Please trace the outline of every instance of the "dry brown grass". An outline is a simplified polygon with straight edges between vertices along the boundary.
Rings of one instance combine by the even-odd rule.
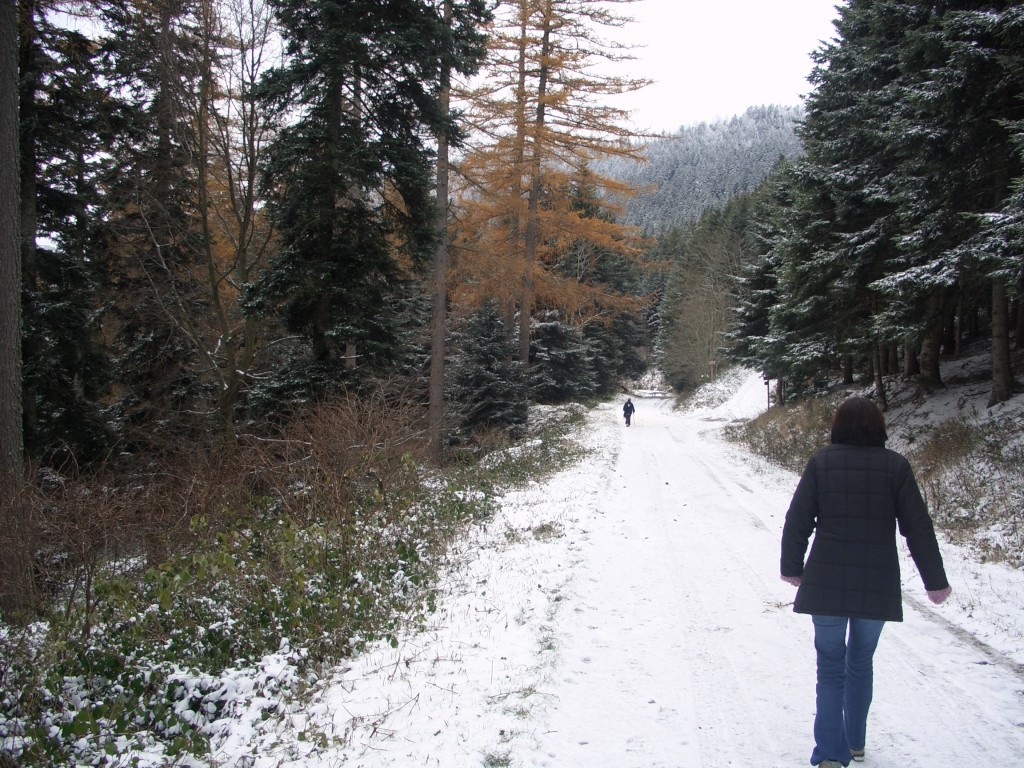
[[[1020,469],[1024,464],[1024,440],[1013,424],[979,423],[964,419],[955,419],[939,426],[917,443],[909,456],[916,469],[918,478],[937,526],[952,539],[973,548],[983,560],[998,560],[1017,566],[1024,565],[1024,478]]]
[[[427,449],[421,426],[422,411],[415,406],[397,404],[379,390],[367,396],[344,395],[318,405],[292,419],[277,435],[247,436],[232,444],[181,446],[140,462],[113,464],[93,473],[67,477],[40,468],[36,479],[16,500],[9,496],[0,502],[8,507],[16,502],[33,535],[30,547],[36,554],[32,563],[35,604],[52,607],[55,599],[69,608],[83,600],[89,617],[93,581],[100,566],[134,579],[171,556],[188,552],[199,536],[211,536],[268,503],[296,518],[348,515],[358,500],[408,492],[413,481],[406,458],[421,459]],[[25,545],[10,525],[4,527],[0,542],[6,552],[24,551]],[[5,516],[16,513],[0,508]]]
[[[837,395],[827,398],[806,400],[769,409],[756,418],[736,427],[727,428],[727,433],[734,439],[744,442],[756,453],[776,464],[796,472],[802,472],[810,456],[817,450],[828,443],[832,416],[842,396]]]

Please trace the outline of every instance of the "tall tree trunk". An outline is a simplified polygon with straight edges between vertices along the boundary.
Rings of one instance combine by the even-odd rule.
[[[509,238],[514,252],[518,251],[522,235],[521,212],[518,203],[523,193],[522,184],[523,171],[525,164],[527,133],[527,96],[529,32],[531,9],[530,3],[520,2],[519,9],[519,32],[516,51],[517,63],[513,120],[515,140],[512,155],[512,165],[514,169],[512,176],[511,199],[517,202],[510,212]],[[516,323],[516,312],[515,289],[503,301],[503,311],[504,331],[509,350],[507,362],[511,362],[515,347],[514,331]]]
[[[31,541],[29,516],[19,493],[24,481],[21,351],[21,292],[22,284],[19,165],[18,6],[10,0],[0,6],[0,179],[4,180],[0,187],[0,485],[4,490],[0,505],[0,547],[5,554],[0,559],[0,610],[6,614],[31,606],[32,586],[30,563]]]
[[[893,375],[899,372],[899,345],[895,343],[891,343],[887,345],[888,365],[888,372]]]
[[[919,380],[924,387],[929,388],[942,386],[940,363],[943,334],[943,314],[941,310],[942,300],[940,295],[935,294],[930,298],[927,313],[930,322],[921,341],[920,358],[919,357],[920,371]]]
[[[539,236],[539,203],[542,191],[541,176],[541,145],[545,140],[547,84],[549,75],[547,62],[550,52],[551,42],[552,4],[550,0],[546,4],[541,48],[539,57],[540,65],[537,96],[537,108],[533,128],[534,133],[530,166],[530,185],[528,201],[527,223],[524,241],[524,268],[520,314],[519,360],[525,365],[529,362],[530,335],[534,294],[534,266],[536,261]]]
[[[21,276],[24,286],[34,290],[36,286],[38,271],[36,248],[37,211],[36,102],[41,74],[35,15],[37,7],[36,0],[20,0],[15,3],[18,10],[17,22],[20,30],[20,39],[15,41],[16,49],[17,119],[18,164],[20,176],[2,176],[12,183],[18,178],[20,218],[19,224]],[[23,387],[20,402],[21,412],[19,434],[33,435],[38,421],[35,392]]]
[[[445,344],[447,305],[448,229],[449,171],[449,143],[446,131],[440,130],[437,137],[436,189],[437,243],[434,256],[432,313],[431,320],[431,361],[430,366],[428,420],[430,457],[435,464],[441,464],[443,456],[443,426],[445,406],[444,400]],[[441,72],[441,89],[439,95],[439,105],[444,115],[450,115],[450,71]],[[445,0],[443,13],[446,25],[450,26],[452,17],[451,0]]]
[[[943,323],[941,347],[941,352],[947,355],[955,355],[959,354],[960,346],[960,321],[963,304],[962,296],[953,308],[947,313]]]
[[[915,344],[905,344],[904,365],[904,378],[910,378],[916,376],[920,371],[918,349]]]
[[[843,382],[846,386],[852,384],[854,380],[854,363],[852,355],[847,354],[843,356]]]
[[[1002,279],[994,278],[992,282],[992,389],[988,405],[990,407],[1011,398],[1013,394],[1013,379],[1011,365],[1009,329],[1009,304],[1006,286]]]
[[[213,206],[210,193],[211,139],[212,130],[211,105],[214,98],[213,45],[215,30],[215,16],[211,0],[204,0],[200,5],[203,45],[195,128],[196,150],[195,160],[198,184],[198,205],[202,238],[203,257],[206,263],[210,302],[218,335],[224,347],[225,364],[219,366],[215,353],[207,347],[197,350],[207,359],[211,375],[220,377],[217,407],[222,435],[229,443],[235,440],[234,417],[236,399],[240,388],[237,345],[231,341],[231,326],[221,289],[222,275],[214,250],[215,237],[211,221]],[[203,338],[203,333],[193,333],[192,337],[198,340]]]
[[[965,302],[962,295],[958,300],[957,306],[957,310],[953,319],[954,349],[952,350],[955,356],[959,357],[962,353],[962,346],[963,342]]]
[[[1016,329],[1015,334],[1016,338],[1015,343],[1017,349],[1024,349],[1024,300],[1019,299],[1015,302],[1016,310]]]
[[[882,370],[883,359],[886,353],[882,344],[878,343],[874,347],[872,355],[872,364],[874,375],[875,394],[878,406],[883,412],[887,410],[888,406],[885,385]]]
[[[920,370],[919,377],[924,387],[937,387],[942,385],[940,365],[941,327],[933,327],[927,331],[922,341],[919,360]]]

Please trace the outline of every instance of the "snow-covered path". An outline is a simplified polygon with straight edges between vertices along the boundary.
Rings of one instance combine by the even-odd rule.
[[[787,500],[779,490],[767,492],[725,460],[724,447],[701,436],[697,424],[685,424],[668,410],[668,401],[639,401],[636,426],[623,430],[617,460],[596,505],[588,556],[580,566],[575,589],[578,601],[563,624],[562,665],[554,675],[561,692],[546,735],[529,764],[547,766],[709,766],[743,764],[742,755],[781,760],[785,742],[778,732],[793,697],[787,694],[793,680],[809,685],[807,649],[794,640],[777,574],[777,519]],[[778,669],[788,670],[780,681]]]
[[[325,678],[308,701],[274,726],[239,727],[219,753],[226,762],[251,766],[536,766],[567,768],[682,768],[807,765],[814,708],[814,656],[809,618],[791,613],[792,588],[778,580],[778,546],[784,514],[796,477],[767,467],[720,437],[719,427],[743,402],[693,415],[673,411],[669,400],[637,398],[635,425],[625,429],[613,404],[591,414],[593,458],[542,485],[507,497],[501,518],[475,534],[447,584],[431,627],[402,639],[396,649],[381,644]],[[932,607],[909,560],[904,564],[905,622],[886,626],[876,657],[874,706],[869,720],[867,768],[1024,766],[1024,649],[1020,574],[958,565],[956,552],[943,547],[957,599]],[[998,596],[979,591],[997,580],[1012,597],[999,605],[1003,625],[980,638],[972,602],[991,611]],[[742,398],[764,397],[758,379],[739,393]]]

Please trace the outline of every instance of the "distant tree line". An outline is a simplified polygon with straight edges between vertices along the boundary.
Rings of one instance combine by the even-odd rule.
[[[678,392],[691,390],[713,379],[729,362],[729,334],[735,329],[737,304],[736,277],[763,256],[763,245],[757,236],[759,217],[765,214],[769,185],[763,182],[758,189],[735,196],[723,206],[710,208],[688,227],[672,229],[659,237],[652,254],[652,260],[665,265],[663,294],[658,306],[655,357],[668,383]]]
[[[776,167],[781,159],[794,159],[803,153],[802,145],[795,129],[804,114],[802,107],[765,105],[748,108],[743,114],[727,119],[681,127],[674,133],[651,138],[641,147],[642,165],[614,158],[604,161],[598,166],[637,192],[625,201],[625,220],[652,237],[677,229],[683,230],[693,225],[705,211],[721,208],[736,196],[755,190]]]

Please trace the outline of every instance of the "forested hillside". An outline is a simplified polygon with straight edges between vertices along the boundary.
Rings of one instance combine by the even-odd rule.
[[[728,356],[762,372],[776,384],[778,399],[814,391],[837,379],[851,383],[858,377],[874,381],[875,397],[885,406],[887,376],[916,380],[924,393],[943,386],[940,361],[959,354],[968,343],[980,342],[990,350],[991,406],[1019,392],[1024,334],[1024,241],[1021,228],[1024,118],[1019,99],[1024,83],[1020,52],[1024,47],[1024,15],[1019,8],[978,2],[939,11],[925,3],[850,3],[840,8],[837,37],[818,52],[805,116],[798,130],[804,152],[780,167],[764,187],[705,213],[696,225],[661,238],[657,247],[669,261],[669,276],[660,313],[659,361],[676,386],[693,387]]]
[[[968,340],[985,340],[991,352],[991,406],[1011,398],[1020,385],[1013,372],[1024,340],[1024,239],[1021,224],[1024,207],[1024,116],[1019,95],[1024,89],[1024,10],[1017,4],[970,2],[937,7],[929,3],[852,2],[840,9],[837,38],[819,51],[801,134],[806,154],[779,176],[771,190],[772,201],[758,218],[763,257],[751,260],[742,276],[735,356],[781,382],[783,391],[805,391],[841,371],[846,382],[858,375],[874,378],[876,399],[886,404],[885,376],[898,374],[916,379],[925,390],[942,387],[941,359],[958,354]]]
[[[487,511],[457,480],[459,473],[533,429],[529,408],[609,396],[644,369],[651,336],[643,248],[635,232],[611,215],[604,192],[623,188],[589,167],[596,157],[635,155],[623,111],[604,107],[604,96],[644,85],[596,65],[621,54],[608,32],[625,22],[598,1],[444,0],[133,2],[23,2],[6,4],[0,16],[0,118],[5,195],[0,195],[0,526],[0,765],[98,764],[118,749],[126,720],[171,751],[201,750],[204,736],[178,716],[191,705],[165,671],[178,664],[213,673],[291,642],[322,659],[343,655],[418,607],[436,554],[463,522]],[[96,690],[64,693],[64,676]]]
[[[794,128],[803,115],[802,108],[789,106],[758,106],[730,119],[680,128],[675,134],[649,140],[642,154],[645,162],[640,164],[618,160],[599,164],[600,168],[639,192],[627,204],[625,219],[649,235],[692,224],[705,210],[722,207],[734,196],[757,188],[782,159],[795,158],[803,152]]]

